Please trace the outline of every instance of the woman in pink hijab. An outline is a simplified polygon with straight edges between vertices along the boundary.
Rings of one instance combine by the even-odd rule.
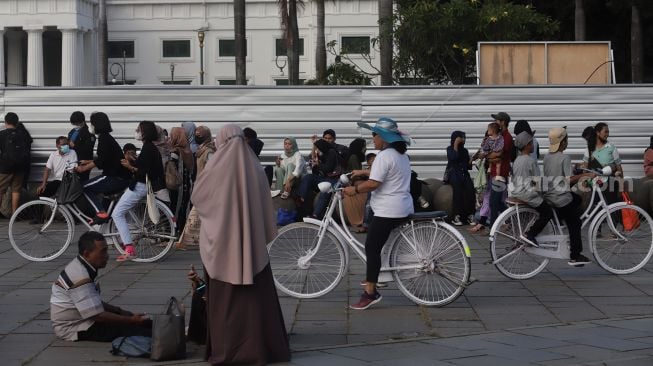
[[[290,353],[288,340],[271,270],[266,245],[277,235],[276,226],[267,179],[259,160],[245,141],[242,130],[232,123],[221,128],[216,137],[216,152],[197,179],[196,185],[192,195],[192,201],[198,212],[202,223],[200,231],[200,254],[207,278],[207,323],[208,333],[206,353],[207,361],[213,365],[241,364],[246,365],[264,365],[268,363],[289,361]]]

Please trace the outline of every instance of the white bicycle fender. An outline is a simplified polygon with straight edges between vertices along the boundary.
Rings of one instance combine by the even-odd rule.
[[[458,238],[463,245],[465,254],[468,258],[471,258],[471,251],[465,239],[459,231],[453,226],[443,221],[440,221],[436,223],[446,228],[454,235]]]

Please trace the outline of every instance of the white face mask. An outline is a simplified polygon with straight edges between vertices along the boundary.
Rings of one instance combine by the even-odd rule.
[[[142,135],[140,131],[136,131],[135,134],[135,139],[138,141],[142,141]]]
[[[95,130],[93,125],[90,125],[89,127],[89,131],[91,134],[95,134]]]

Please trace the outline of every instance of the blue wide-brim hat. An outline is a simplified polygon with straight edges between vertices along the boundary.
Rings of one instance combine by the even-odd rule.
[[[381,136],[381,137],[385,142],[390,143],[401,141],[405,142],[408,145],[410,145],[410,137],[399,130],[396,122],[390,118],[386,117],[380,117],[374,126],[370,126],[369,124],[362,122],[357,123],[359,127],[371,130],[373,132]]]

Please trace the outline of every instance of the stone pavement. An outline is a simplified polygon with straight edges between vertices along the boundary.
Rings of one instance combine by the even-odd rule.
[[[429,308],[415,305],[404,297],[393,284],[381,290],[384,299],[368,311],[349,311],[346,305],[357,300],[361,292],[359,282],[364,276],[364,267],[358,259],[352,257],[349,274],[333,292],[319,299],[299,300],[279,295],[293,351],[293,361],[287,365],[412,365],[418,363],[432,365],[452,364],[456,365],[515,364],[565,365],[570,364],[653,365],[653,262],[631,276],[613,276],[594,264],[581,268],[570,268],[566,263],[553,261],[543,273],[528,281],[516,281],[505,278],[491,265],[484,264],[490,256],[486,237],[465,235],[472,249],[472,277],[477,280],[458,300],[444,308]],[[24,260],[13,251],[6,235],[7,220],[0,220],[0,352],[2,365],[101,365],[149,364],[148,360],[123,358],[109,355],[109,344],[86,342],[62,342],[53,337],[49,316],[50,286],[64,265],[75,255],[77,245],[72,245],[65,255],[51,262],[35,263]],[[101,273],[100,281],[104,300],[131,310],[152,313],[160,312],[169,296],[176,296],[189,305],[190,286],[184,276],[190,264],[201,267],[198,251],[176,251],[159,263],[149,264],[111,262]],[[188,360],[169,364],[201,364],[202,348],[189,344]]]

